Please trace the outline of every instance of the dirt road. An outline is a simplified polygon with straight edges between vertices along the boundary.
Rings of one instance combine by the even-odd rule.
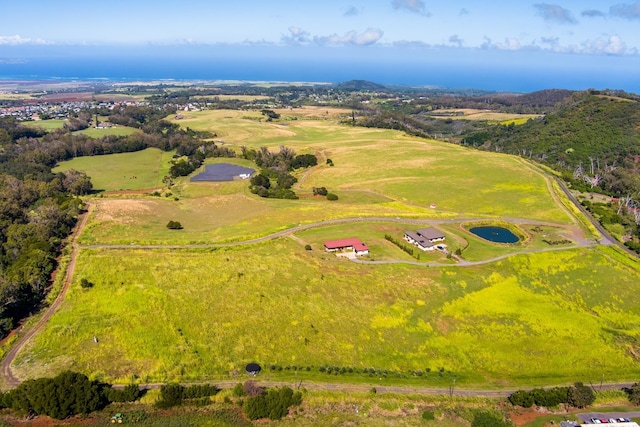
[[[70,261],[67,268],[65,281],[62,289],[59,295],[53,303],[46,311],[36,325],[19,339],[5,356],[0,366],[3,379],[9,387],[15,387],[19,385],[21,381],[13,373],[11,367],[17,355],[25,345],[42,327],[51,317],[55,312],[63,301],[72,279],[75,268],[78,251],[78,246],[76,242],[77,237],[80,235],[88,220],[89,214],[89,210],[81,215],[73,233],[71,239],[72,251]]]

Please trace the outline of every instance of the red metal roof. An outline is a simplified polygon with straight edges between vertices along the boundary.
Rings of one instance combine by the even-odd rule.
[[[326,249],[337,249],[349,247],[353,247],[357,251],[367,251],[370,249],[366,245],[357,238],[349,238],[345,239],[342,239],[323,242]]]

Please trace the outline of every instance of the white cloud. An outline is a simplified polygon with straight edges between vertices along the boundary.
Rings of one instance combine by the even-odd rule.
[[[545,21],[549,22],[553,22],[561,24],[575,24],[578,22],[572,16],[570,11],[560,6],[561,5],[542,3],[538,3],[533,5],[535,9],[537,9],[540,16],[542,16]]]
[[[450,44],[455,44],[459,47],[462,46],[463,42],[463,38],[462,40],[457,34],[450,36],[448,40]]]
[[[344,16],[355,16],[359,15],[359,11],[355,6],[351,6],[345,11]]]
[[[618,4],[610,7],[610,15],[620,17],[626,19],[633,20],[640,19],[640,0],[632,3],[626,4]]]
[[[582,16],[587,17],[604,17],[607,15],[603,12],[598,10],[594,10],[593,9],[589,10],[586,10],[581,13]]]
[[[481,48],[485,49],[508,50],[512,51],[519,50],[526,48],[532,49],[534,47],[531,45],[527,46],[523,46],[517,38],[513,37],[509,37],[505,38],[504,42],[493,42],[489,37],[485,36],[483,44],[482,43]]]
[[[12,36],[0,36],[0,45],[40,45],[53,44],[42,39],[23,38],[22,36],[18,35]]]
[[[310,34],[302,29],[294,26],[291,26],[288,28],[290,35],[282,37],[282,41],[287,44],[306,44],[310,42]]]
[[[612,35],[612,36],[585,41],[582,43],[583,47],[582,52],[592,54],[602,54],[621,55],[628,52],[627,46],[618,35]]]
[[[422,0],[393,0],[392,3],[393,8],[397,10],[405,9],[411,12],[426,16],[431,16],[426,10],[426,6]]]
[[[368,28],[364,33],[359,34],[354,30],[350,31],[343,35],[334,34],[327,36],[315,36],[312,40],[319,45],[345,45],[366,46],[374,44],[382,37],[384,33],[382,30],[374,28]]]

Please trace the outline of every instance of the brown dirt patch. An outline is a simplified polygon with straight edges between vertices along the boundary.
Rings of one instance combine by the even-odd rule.
[[[147,201],[127,199],[122,200],[115,200],[101,201],[96,203],[95,217],[98,222],[107,221],[111,221],[123,223],[130,223],[134,222],[134,218],[141,214],[151,212],[152,209]]]

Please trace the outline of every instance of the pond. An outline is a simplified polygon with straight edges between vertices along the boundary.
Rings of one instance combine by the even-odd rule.
[[[473,227],[469,231],[477,236],[489,241],[499,243],[515,243],[519,241],[519,238],[513,233],[509,230],[505,228],[492,226]]]
[[[233,181],[235,176],[243,179],[247,179],[256,171],[253,169],[225,163],[219,163],[215,164],[206,165],[204,171],[190,179],[190,181]]]

